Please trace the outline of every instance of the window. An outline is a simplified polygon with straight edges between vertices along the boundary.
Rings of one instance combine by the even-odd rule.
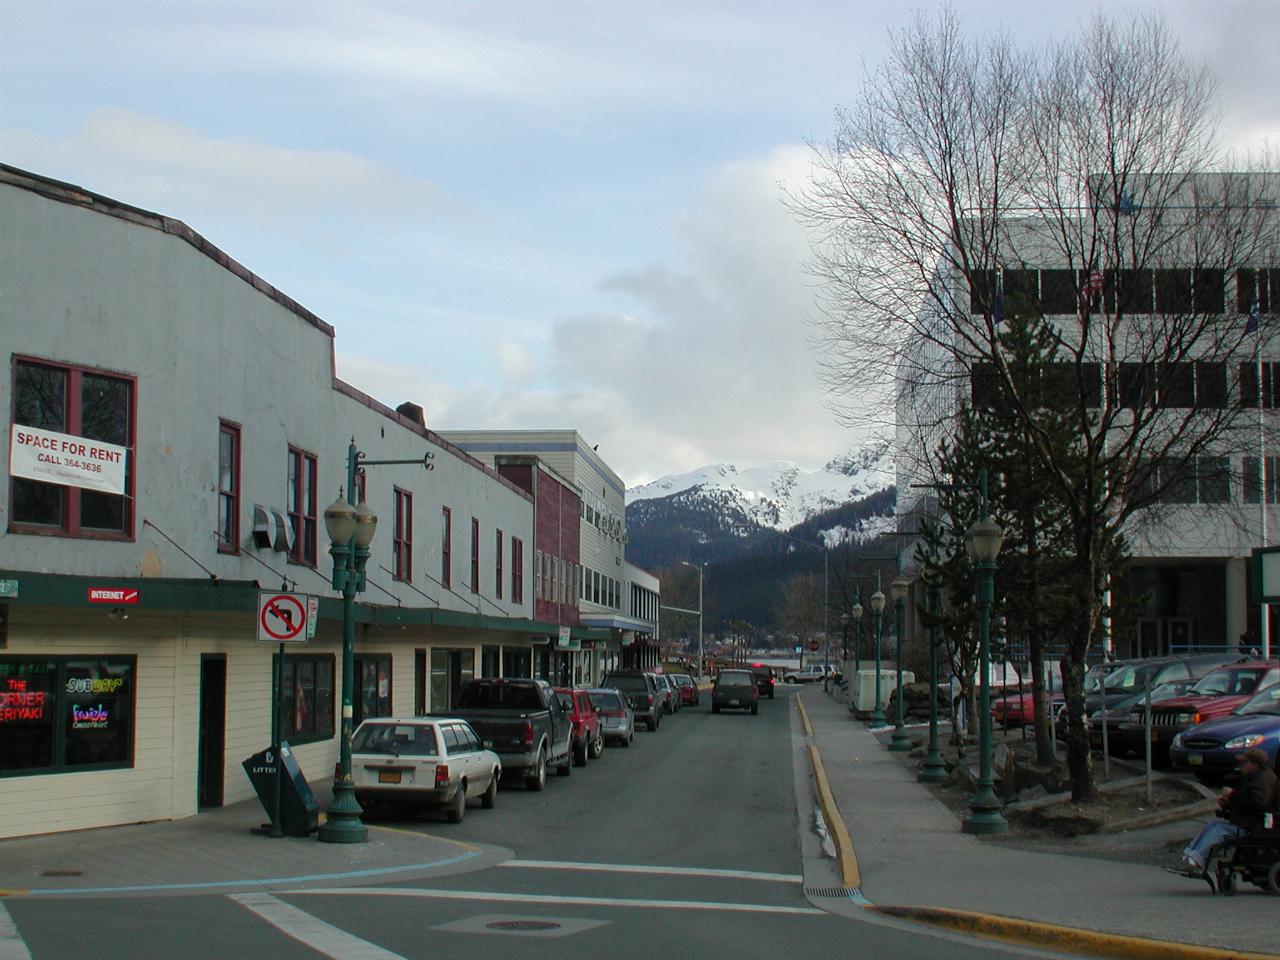
[[[1243,501],[1249,503],[1259,503],[1259,486],[1260,482],[1259,471],[1260,459],[1256,457],[1247,457],[1243,458],[1242,479]],[[1267,503],[1278,503],[1277,478],[1279,474],[1280,458],[1269,455],[1266,459],[1266,472],[1265,483]]]
[[[1078,311],[1080,302],[1079,293],[1080,287],[1074,272],[1067,269],[1047,269],[1041,271],[1041,303],[1044,314],[1074,314]]]
[[[135,442],[135,381],[80,368],[16,359],[13,384],[13,423],[109,443],[132,450]],[[126,455],[124,495],[18,478],[11,479],[10,528],[20,532],[36,532],[78,537],[125,539],[132,537],[134,488],[133,458]]]
[[[133,766],[135,657],[48,656],[50,657],[0,657],[0,774],[48,773]]]
[[[502,529],[495,530],[495,599],[502,599],[503,595],[503,576],[504,572],[503,567],[504,537]]]
[[[1183,315],[1191,312],[1193,304],[1191,271],[1185,269],[1159,269],[1155,271],[1155,299],[1157,312],[1168,315]]]
[[[511,537],[512,554],[511,573],[512,578],[511,589],[512,602],[516,604],[523,604],[523,542],[519,538]]]
[[[972,367],[971,374],[971,399],[973,407],[977,409],[991,409],[996,406],[1000,393],[1001,382],[993,364],[986,362],[975,362]]]
[[[364,654],[355,656],[354,662],[355,692],[353,707],[353,722],[358,725],[364,718],[392,716],[391,679],[392,660],[390,654]]]
[[[395,511],[393,541],[393,578],[403,581],[412,581],[412,531],[413,515],[412,494],[395,486],[394,491]]]
[[[1198,499],[1199,503],[1226,503],[1230,501],[1230,459],[1225,457],[1202,457],[1197,460]]]
[[[1280,394],[1276,388],[1280,381],[1280,363],[1274,362],[1250,362],[1240,364],[1240,398],[1241,406],[1255,408],[1259,407],[1258,384],[1258,369],[1261,365],[1262,381],[1262,405],[1269,409],[1275,408]]]
[[[1136,408],[1153,405],[1155,398],[1154,379],[1152,367],[1148,364],[1130,363],[1120,363],[1119,375],[1120,405],[1127,408]]]
[[[1280,292],[1280,270],[1274,269],[1239,269],[1236,274],[1237,288],[1237,309],[1240,314],[1247,314],[1251,312],[1253,303],[1257,301],[1261,313],[1266,314],[1272,312],[1272,292]]]
[[[479,594],[480,562],[480,525],[478,519],[474,517],[471,520],[471,572],[470,581],[472,594]]]
[[[1021,270],[1005,269],[1003,273],[1003,289],[1006,315],[1015,315],[1025,317],[1040,316],[1037,270]]]
[[[1222,269],[1200,268],[1193,271],[1194,308],[1196,313],[1204,315],[1220,315],[1224,312],[1225,296],[1225,273]]]
[[[1195,394],[1194,365],[1190,363],[1168,362],[1159,364],[1159,402],[1162,407],[1191,408],[1194,404]]]
[[[542,578],[543,562],[543,552],[535,549],[534,564],[534,596],[535,600],[540,600],[544,599],[544,594]]]
[[[1227,380],[1225,363],[1195,362],[1196,388],[1196,405],[1201,408],[1221,409],[1227,405]]]
[[[317,461],[315,456],[290,446],[288,450],[288,512],[295,542],[289,559],[293,562],[314,566],[316,562],[317,526]]]
[[[442,507],[442,523],[441,584],[446,588],[451,588],[451,510],[447,507]]]
[[[283,688],[281,692],[281,737],[294,745],[334,737],[334,658],[330,656],[303,656],[287,655],[285,659]]]
[[[970,280],[970,313],[977,315],[986,315],[990,313],[994,304],[996,283],[996,275],[994,270],[979,270],[972,273]]]
[[[1149,314],[1153,312],[1153,270],[1140,270],[1123,269],[1104,271],[1105,292],[1108,306],[1120,314]]]
[[[221,420],[219,430],[218,476],[218,516],[217,520],[218,550],[222,552],[239,553],[240,451],[240,429],[238,425]]]

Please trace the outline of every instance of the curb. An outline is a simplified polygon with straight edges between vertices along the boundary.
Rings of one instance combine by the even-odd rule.
[[[963,933],[1079,954],[1131,960],[1276,960],[1277,955],[1234,950],[1089,931],[995,915],[943,908],[898,906],[867,906],[869,910],[883,915],[937,926]]]
[[[807,746],[820,807],[827,823],[836,849],[836,858],[844,886],[857,891],[861,885],[860,868],[846,824],[841,816],[827,778],[821,756],[816,746],[811,741]],[[802,724],[807,737],[812,738],[813,730],[801,698],[796,697],[795,701],[799,710]]]

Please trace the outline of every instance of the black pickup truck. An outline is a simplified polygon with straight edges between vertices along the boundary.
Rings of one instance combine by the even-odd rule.
[[[572,724],[549,684],[541,679],[483,678],[468,681],[459,692],[458,706],[439,716],[459,717],[468,721],[486,747],[498,754],[502,761],[504,777],[521,775],[528,790],[541,790],[545,784],[547,767],[552,765],[560,776],[569,776],[572,770]]]

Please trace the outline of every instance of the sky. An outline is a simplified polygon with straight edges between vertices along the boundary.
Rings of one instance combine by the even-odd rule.
[[[816,294],[804,266],[808,238],[782,201],[808,177],[811,147],[832,137],[836,108],[855,102],[865,70],[884,58],[889,31],[906,25],[914,7],[880,0],[417,0],[401,2],[137,0],[4,2],[0,38],[0,160],[182,221],[335,327],[338,376],[386,403],[417,402],[433,429],[576,429],[630,485],[720,462],[747,466],[784,459],[811,470],[861,444],[864,433],[836,422],[809,341]],[[1280,23],[1277,1],[959,0],[952,5],[972,33],[1002,29],[1028,44],[1074,35],[1094,11],[1161,10],[1191,55],[1207,62],[1221,80],[1225,141],[1241,149],[1280,142],[1280,58],[1273,47]]]

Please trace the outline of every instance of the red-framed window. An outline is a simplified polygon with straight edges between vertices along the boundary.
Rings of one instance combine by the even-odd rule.
[[[446,588],[451,588],[451,510],[447,507],[442,507],[442,551],[441,584]]]
[[[11,478],[9,529],[14,532],[119,540],[132,539],[135,515],[136,378],[36,359],[14,357],[12,424],[97,440],[126,448],[125,493],[121,495],[21,478]]]
[[[217,521],[218,551],[226,553],[239,553],[241,480],[241,427],[237,424],[223,420],[219,424]]]
[[[495,599],[502,599],[503,595],[503,576],[504,570],[503,565],[504,535],[502,529],[497,529],[495,540],[495,561],[496,565],[495,576]]]
[[[512,536],[511,541],[512,556],[511,563],[511,599],[514,604],[523,604],[523,543],[521,539]]]
[[[317,487],[318,471],[317,458],[313,455],[292,446],[288,447],[288,513],[294,536],[294,542],[290,561],[315,566],[317,556]]]
[[[394,490],[395,510],[393,542],[393,575],[397,580],[412,581],[412,526],[413,514],[412,493],[395,486]]]
[[[480,559],[480,527],[479,520],[473,516],[471,520],[471,575],[470,580],[472,593],[479,593]]]

